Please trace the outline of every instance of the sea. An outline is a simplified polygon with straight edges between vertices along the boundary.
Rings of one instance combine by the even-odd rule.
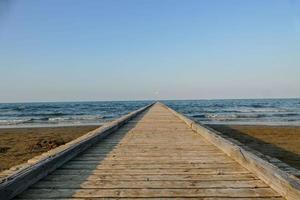
[[[115,119],[123,115],[154,102],[154,101],[97,101],[93,102],[53,102],[31,103],[0,103],[0,128],[19,127],[32,127],[55,126],[84,125],[100,125],[104,123]],[[252,125],[256,124],[263,125],[291,125],[300,126],[300,99],[227,99],[225,100],[169,100],[161,102],[195,120],[200,123],[207,124],[239,124]]]

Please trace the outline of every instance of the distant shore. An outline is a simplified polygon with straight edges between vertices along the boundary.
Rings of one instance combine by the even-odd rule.
[[[0,171],[7,169],[11,167],[25,162],[29,159],[51,149],[66,143],[92,130],[96,129],[99,125],[82,125],[78,126],[47,127],[13,128],[0,128]],[[209,126],[217,130],[230,137],[240,141],[242,143],[262,153],[279,159],[296,168],[300,169],[300,126],[292,126],[280,125],[276,126],[270,125],[230,125],[210,124]]]

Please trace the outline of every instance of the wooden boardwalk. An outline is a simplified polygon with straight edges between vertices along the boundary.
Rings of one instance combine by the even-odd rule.
[[[140,114],[118,130],[65,164],[52,173],[30,187],[24,192],[15,198],[20,199],[95,199],[133,198],[142,199],[146,198],[167,199],[174,198],[207,199],[262,199],[266,200],[273,199],[284,199],[256,176],[250,172],[194,131],[185,123],[166,108],[160,104],[156,104],[149,109]]]

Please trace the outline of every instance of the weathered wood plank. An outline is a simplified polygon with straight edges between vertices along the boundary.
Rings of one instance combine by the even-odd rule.
[[[175,189],[181,188],[185,188],[189,189],[196,188],[256,188],[266,188],[266,184],[259,180],[248,180],[226,181],[222,180],[208,181],[190,181],[192,180],[184,181],[140,181],[134,180],[130,181],[126,180],[127,181],[117,180],[96,180],[86,181],[83,183],[80,181],[68,180],[63,181],[47,181],[39,182],[32,187],[36,189],[38,188],[49,189],[49,188],[56,189],[62,189],[66,188],[75,189],[97,189],[95,188],[104,189],[118,189],[127,188],[131,189],[156,188],[162,188],[160,189],[169,188]]]
[[[182,197],[172,197],[171,199],[175,199],[173,200],[179,199],[198,200],[237,200],[237,198],[223,197],[199,197],[195,198],[187,197],[188,198]],[[263,198],[257,197],[239,197],[238,200],[283,200],[283,198],[279,197],[261,197]],[[40,200],[82,200],[86,198],[50,198],[52,199],[44,198],[37,198]],[[170,199],[171,198],[169,197],[162,197],[158,198],[154,197],[147,197],[146,199],[154,200]],[[113,198],[109,197],[110,200],[129,199],[125,197],[126,198],[119,197]],[[94,200],[107,200],[107,198],[91,198]],[[146,198],[134,198],[134,200],[146,200],[144,199]],[[21,198],[23,199],[27,199],[27,198]],[[29,198],[28,199],[32,199],[33,198]],[[88,198],[89,200],[91,199],[89,198]]]
[[[42,192],[44,198],[66,198],[70,197],[81,198],[90,198],[105,197],[109,198],[114,197],[125,197],[129,198],[142,197],[191,197],[232,197],[236,198],[245,197],[274,197],[279,195],[274,194],[273,190],[269,188],[242,188],[210,189],[212,188],[204,189],[159,189],[148,189],[142,188],[144,189],[30,189],[22,195],[25,198],[30,198],[34,199],[40,197]]]
[[[94,175],[84,176],[76,174],[75,176],[74,174],[68,175],[63,174],[61,175],[55,175],[51,174],[44,178],[43,180],[48,181],[64,181],[69,180],[80,181],[83,183],[84,181],[95,180],[121,180],[126,181],[124,180],[133,181],[161,181],[159,180],[166,181],[184,181],[188,180],[195,181],[214,181],[219,180],[228,181],[233,180],[231,181],[238,180],[257,180],[259,179],[252,174],[250,173],[246,174],[223,174],[213,175],[209,174],[185,175],[180,174],[174,175],[169,175],[163,174],[159,175],[155,174],[146,175],[136,174],[138,175],[120,174],[116,174]]]
[[[95,162],[94,161],[90,162],[86,161],[72,161],[67,164],[59,168],[62,169],[187,169],[191,168],[198,169],[202,169],[204,168],[209,169],[220,168],[220,163],[196,163],[176,164],[177,165],[171,164],[157,164],[159,163],[153,164],[146,163],[140,164],[103,164],[99,165],[99,161]],[[231,169],[235,167],[240,166],[235,163],[223,163],[221,167],[222,168],[231,168]]]
[[[219,168],[211,169],[207,168],[197,169],[188,169],[190,168],[182,169],[96,169],[92,170],[86,169],[58,169],[51,174],[78,174],[83,175],[100,174],[98,175],[105,174],[155,174],[159,174],[157,175],[164,174],[238,174],[249,173],[249,171],[239,167],[233,168]]]

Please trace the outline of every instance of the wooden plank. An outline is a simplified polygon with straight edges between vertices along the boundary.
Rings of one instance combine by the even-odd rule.
[[[195,152],[190,153],[186,152],[169,152],[153,153],[149,152],[149,153],[142,152],[138,152],[134,153],[135,152],[125,153],[121,153],[109,152],[109,154],[105,153],[87,152],[83,155],[86,157],[105,157],[110,156],[126,158],[134,157],[143,158],[152,157],[156,158],[165,157],[175,157],[173,158],[180,157],[203,157],[212,156],[221,157],[225,156],[223,152],[218,152],[214,151],[216,152],[199,152],[197,156],[197,153]]]
[[[236,161],[228,159],[223,160],[209,159],[211,160],[206,159],[200,160],[202,159],[192,160],[185,159],[167,160],[160,160],[159,162],[156,160],[146,160],[148,159],[142,160],[130,160],[132,161],[124,160],[111,160],[107,159],[109,160],[104,160],[100,162],[104,164],[146,164],[144,163],[152,164],[184,164],[188,163],[192,164],[214,163],[219,163],[220,165],[224,163],[236,163]],[[73,161],[90,162],[99,162],[100,160],[95,159],[87,160],[83,160],[76,158],[74,158]]]
[[[96,162],[92,161],[92,162],[85,161],[87,162],[79,161],[71,161],[59,168],[62,169],[113,169],[164,169],[182,169],[193,168],[197,169],[208,168],[220,168],[220,165],[222,165],[222,168],[233,168],[237,166],[239,166],[235,163],[222,163],[224,164],[216,163],[196,163],[176,164],[177,165],[165,163],[166,164],[157,164],[159,163],[153,164],[146,163],[138,164],[103,164],[103,162],[100,166],[98,161]]]
[[[200,197],[195,198],[187,197],[188,198],[182,197],[172,197],[171,199],[175,199],[174,200],[178,199],[199,200],[235,200],[238,198],[222,197],[206,197],[198,198]],[[238,200],[283,200],[283,198],[279,197],[261,197],[263,198],[257,197],[239,197]],[[52,199],[46,198],[37,198],[40,200],[83,200],[83,198],[50,198]],[[160,200],[165,199],[169,200],[170,198],[171,197],[162,197],[158,198],[152,197],[147,197],[146,199],[154,200]],[[129,199],[120,197],[112,198],[111,197],[108,199],[112,200]],[[107,200],[107,198],[94,198],[92,199],[99,200]],[[134,198],[134,200],[146,200],[144,199],[146,198]],[[21,198],[23,199],[27,199],[27,198]],[[29,198],[28,199],[32,199],[33,198]]]
[[[142,163],[149,162],[155,163],[159,162],[163,163],[168,162],[177,162],[175,161],[182,162],[191,162],[191,160],[187,158],[178,159],[180,158],[174,159],[169,159],[168,161],[167,157],[163,157],[165,158],[153,158],[149,159],[145,158],[133,159],[120,159],[118,158],[110,159],[110,162],[114,162],[113,161],[122,163],[120,162],[126,163],[133,162],[138,163],[138,162]],[[203,159],[199,158],[197,159],[193,159],[193,162],[203,163],[204,162],[218,162],[218,161],[223,163],[226,162],[230,163],[231,162],[235,162],[230,159],[231,158],[224,157],[218,158],[208,157],[210,158],[204,157]],[[79,158],[74,158],[74,160],[79,161],[99,161],[100,158],[101,160],[101,157],[96,158],[90,157],[77,157]]]
[[[161,156],[171,155],[174,156],[185,156],[185,155],[189,156],[194,155],[192,156],[203,155],[201,156],[210,155],[224,155],[224,153],[216,150],[200,151],[187,151],[175,150],[167,152],[166,151],[156,150],[157,151],[151,150],[153,151],[146,150],[130,151],[126,151],[123,146],[122,149],[124,149],[124,151],[113,151],[115,150],[103,152],[99,150],[99,151],[94,150],[92,151],[87,150],[85,153],[85,155],[89,155],[90,154],[92,155],[105,156],[109,153],[110,155],[125,156],[149,156],[153,155],[154,157]]]
[[[174,175],[164,174],[158,175],[156,174],[146,175],[136,174],[138,175],[120,174],[116,174],[94,175],[84,176],[76,174],[75,176],[74,174],[68,175],[64,174],[58,175],[51,174],[44,178],[43,180],[48,181],[60,181],[71,180],[85,182],[83,181],[96,180],[106,180],[141,181],[157,181],[161,180],[166,181],[183,181],[187,180],[194,181],[211,181],[222,180],[226,181],[235,180],[257,180],[259,179],[252,174],[250,173],[247,174],[222,174],[214,175],[208,174],[184,175],[180,174]]]
[[[196,188],[200,189],[201,188],[266,188],[266,184],[259,180],[244,180],[228,181],[220,180],[210,181],[212,180],[206,181],[194,181],[190,180],[186,181],[144,181],[130,180],[132,181],[124,180],[126,181],[118,180],[96,180],[86,181],[83,183],[80,181],[68,180],[62,181],[45,181],[39,182],[32,187],[31,188],[39,189],[38,188],[47,189],[51,188],[54,189],[62,189],[66,188],[75,189],[97,189],[95,188],[104,189],[119,189],[126,188],[131,189],[156,188],[162,188],[160,189],[169,188],[176,189],[185,188],[189,189]]]
[[[78,174],[82,175],[99,174],[99,175],[104,174],[159,174],[157,175],[164,174],[238,174],[249,173],[249,171],[244,169],[240,167],[230,168],[223,168],[219,168],[211,169],[213,168],[194,169],[188,169],[190,168],[182,169],[130,169],[95,169],[91,170],[87,169],[58,169],[51,174]]]
[[[196,156],[194,155],[181,155],[183,156],[169,155],[171,156],[164,155],[150,156],[152,155],[144,156],[146,155],[140,156],[135,156],[134,154],[130,156],[116,155],[115,154],[109,155],[105,155],[87,154],[83,154],[85,155],[78,158],[92,158],[90,159],[97,158],[101,159],[106,158],[112,160],[147,160],[147,159],[151,160],[155,160],[159,161],[160,160],[164,160],[167,158],[171,160],[178,160],[182,159],[193,160],[197,160],[201,159],[206,160],[216,160],[221,159],[219,160],[224,160],[224,154],[220,154],[209,154]],[[207,156],[212,156],[212,158],[207,158]]]
[[[44,198],[67,198],[71,196],[77,198],[92,198],[105,197],[109,198],[114,197],[125,197],[129,198],[142,197],[180,197],[231,197],[235,198],[246,197],[275,197],[274,192],[269,188],[235,188],[217,189],[213,188],[203,189],[163,189],[159,188],[157,189],[29,189],[28,192],[24,193],[21,197],[34,199],[39,198],[42,192]]]

